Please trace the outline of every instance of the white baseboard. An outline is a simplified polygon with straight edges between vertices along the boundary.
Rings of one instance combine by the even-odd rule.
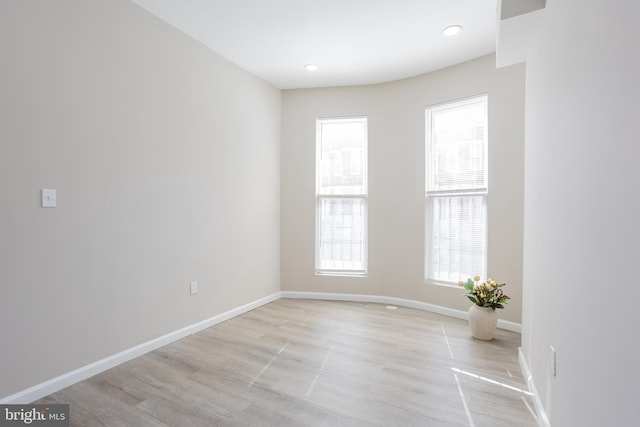
[[[273,294],[207,319],[146,342],[74,370],[9,396],[0,399],[0,404],[27,404],[109,369],[159,348],[185,337],[230,319],[281,298],[281,292]]]
[[[519,362],[523,376],[527,382],[527,385],[532,396],[533,401],[538,421],[539,427],[550,427],[550,423],[547,415],[533,381],[527,361],[523,351],[522,352],[522,347],[519,347]]]
[[[302,299],[335,300],[343,301],[366,302],[388,304],[423,310],[448,316],[461,319],[468,320],[468,312],[414,300],[383,296],[355,294],[328,293],[314,292],[307,292],[281,291],[281,298]],[[513,322],[498,319],[498,327],[502,329],[520,333],[522,329],[520,324]]]
[[[74,370],[36,385],[24,390],[0,399],[0,404],[27,404],[114,367],[185,337],[230,319],[281,298],[303,299],[335,300],[389,304],[423,310],[462,319],[468,319],[467,312],[414,300],[391,297],[370,295],[284,291],[276,293],[175,331],[125,350]],[[521,333],[521,325],[516,323],[498,319],[498,327],[503,329]]]

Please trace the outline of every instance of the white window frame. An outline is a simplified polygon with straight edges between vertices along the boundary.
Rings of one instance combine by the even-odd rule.
[[[426,108],[425,115],[425,143],[426,147],[425,154],[425,241],[425,283],[457,287],[457,280],[465,280],[476,275],[480,275],[486,279],[488,259],[488,196],[489,192],[488,183],[488,109],[489,103],[487,94],[480,95],[431,106]],[[483,155],[484,185],[460,189],[443,190],[435,188],[434,182],[437,158],[435,154],[435,145],[433,135],[433,126],[432,121],[433,113],[475,103],[484,102],[487,113],[485,117]],[[436,278],[434,272],[432,251],[435,245],[432,224],[433,206],[432,201],[438,198],[448,198],[453,199],[458,197],[479,197],[483,202],[484,210],[482,214],[484,233],[482,245],[484,246],[484,256],[480,263],[480,271],[467,272],[456,280],[444,280]]]
[[[368,214],[368,118],[365,116],[350,116],[348,117],[325,117],[316,119],[316,211],[315,234],[315,270],[317,275],[346,276],[367,276],[368,242],[368,226],[367,222]],[[327,194],[321,192],[321,173],[322,161],[321,157],[322,151],[322,135],[321,131],[323,123],[341,123],[358,122],[364,123],[365,132],[362,163],[359,165],[362,171],[363,179],[363,192],[360,194]],[[362,204],[363,213],[362,222],[363,231],[362,242],[362,268],[323,268],[321,265],[321,214],[322,202],[331,199],[344,199],[359,200]],[[339,170],[345,169],[341,164]]]

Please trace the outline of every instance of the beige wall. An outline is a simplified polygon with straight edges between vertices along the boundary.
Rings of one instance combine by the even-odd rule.
[[[637,270],[640,240],[638,174],[640,147],[638,143],[638,112],[640,61],[638,54],[640,3],[630,1],[606,2],[591,0],[551,1],[547,2],[527,64],[526,92],[525,209],[524,270],[525,304],[523,312],[523,351],[536,389],[552,426],[581,426],[588,427],[637,425],[640,417],[637,388],[640,378],[638,367]],[[556,349],[556,376],[552,376],[550,345]]]
[[[469,305],[460,289],[424,284],[424,113],[427,106],[483,93],[489,93],[489,275],[510,285],[506,289],[513,299],[500,315],[503,319],[519,323],[521,318],[524,107],[524,66],[517,66],[496,70],[493,55],[429,74],[388,84],[370,86],[284,91],[282,106],[281,203],[281,265],[282,287],[284,291],[341,293],[375,295],[412,299],[466,311]],[[315,189],[315,119],[319,117],[364,115],[369,117],[369,238],[368,275],[364,278],[317,276],[314,269]]]
[[[233,65],[126,0],[3,0],[0,4],[0,332],[0,398],[148,340],[279,291],[279,197],[280,91]],[[42,209],[39,203],[40,188],[57,188],[58,208]],[[190,280],[199,281],[200,293],[190,297],[188,289]]]

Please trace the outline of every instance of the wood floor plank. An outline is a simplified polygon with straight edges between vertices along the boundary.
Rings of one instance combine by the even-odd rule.
[[[500,329],[495,340],[488,342],[471,339],[466,321],[408,308],[387,309],[386,305],[354,302],[294,300],[281,299],[147,354],[46,397],[41,402],[70,404],[71,426],[416,426],[495,427],[506,426],[535,427],[537,423],[531,410],[533,405],[516,358],[521,335]]]

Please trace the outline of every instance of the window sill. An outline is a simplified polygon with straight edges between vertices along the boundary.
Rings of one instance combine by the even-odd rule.
[[[316,275],[319,276],[345,277],[354,277],[358,278],[367,277],[367,271],[359,272],[361,271],[355,272],[337,271],[325,270],[327,271],[321,270],[316,270]]]

